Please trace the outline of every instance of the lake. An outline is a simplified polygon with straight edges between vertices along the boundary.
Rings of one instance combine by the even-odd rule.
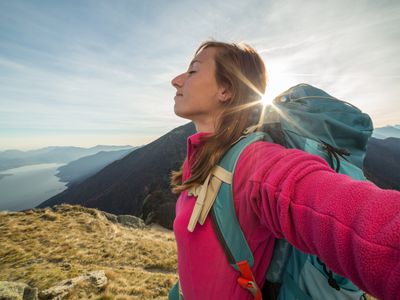
[[[58,177],[55,176],[59,167],[66,164],[52,163],[48,163],[46,164],[41,164],[31,165],[0,171],[0,210],[5,210],[16,211],[35,207],[36,206],[44,201],[66,189],[66,183],[60,182]]]

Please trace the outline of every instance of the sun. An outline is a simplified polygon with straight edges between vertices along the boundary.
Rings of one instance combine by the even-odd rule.
[[[265,94],[262,97],[262,102],[264,106],[272,105],[273,99],[280,94],[285,91],[292,86],[299,83],[298,80],[291,70],[291,68],[286,61],[279,59],[269,59],[267,51],[261,51],[261,55],[266,63],[267,78],[268,78]]]
[[[262,97],[261,101],[263,105],[263,106],[267,106],[272,104],[273,98],[271,95],[272,94],[264,94]]]

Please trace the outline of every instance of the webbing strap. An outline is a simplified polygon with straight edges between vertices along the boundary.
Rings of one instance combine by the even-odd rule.
[[[188,190],[188,195],[198,196],[194,207],[192,213],[188,226],[188,230],[192,233],[198,221],[202,226],[215,200],[222,183],[232,184],[232,174],[221,167],[217,165],[215,166],[207,177],[203,184],[192,188]]]
[[[256,283],[254,276],[249,265],[247,261],[242,261],[237,263],[237,265],[240,271],[240,275],[241,275],[237,280],[239,285],[244,288],[248,290],[253,296],[255,300],[262,300],[262,294],[260,289]]]

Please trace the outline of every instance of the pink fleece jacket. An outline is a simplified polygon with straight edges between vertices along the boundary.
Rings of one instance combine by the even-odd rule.
[[[335,173],[322,158],[298,150],[286,149],[279,145],[266,142],[256,142],[246,148],[239,158],[233,180],[233,193],[234,203],[239,222],[254,256],[254,266],[252,270],[259,286],[263,286],[265,274],[271,259],[275,238],[285,238],[301,251],[316,254],[335,272],[350,279],[363,290],[379,298],[391,300],[400,298],[400,192],[389,190],[383,190],[368,182],[354,180],[348,176]],[[176,205],[176,215],[174,226],[178,255],[178,271],[181,285],[185,300],[234,300],[253,299],[249,292],[240,287],[237,283],[238,273],[229,264],[213,229],[209,215],[203,225],[197,224],[194,232],[188,232],[187,227],[196,198],[188,195],[186,191],[181,193]],[[189,137],[187,143],[187,156],[183,170],[183,181],[190,177],[190,166],[201,144],[199,139],[205,133],[198,133]]]

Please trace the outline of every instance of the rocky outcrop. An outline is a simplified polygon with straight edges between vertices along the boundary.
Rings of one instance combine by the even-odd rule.
[[[40,292],[39,296],[41,300],[60,300],[71,292],[71,290],[78,286],[82,284],[89,284],[96,288],[100,288],[104,287],[107,283],[107,278],[104,271],[100,270],[101,271],[94,271],[81,276],[76,277],[71,279],[64,280],[59,283],[55,286]]]
[[[110,213],[104,212],[101,213],[110,221],[114,223],[118,223],[125,227],[136,228],[142,229],[146,227],[146,226],[143,220],[137,217],[130,215],[115,215]]]
[[[66,205],[60,204],[62,205],[55,205],[51,207],[46,208],[45,210],[47,213],[41,216],[42,219],[51,220],[57,217],[49,213],[54,212],[60,213],[73,211],[77,211],[86,213],[90,214],[98,219],[102,215],[108,220],[115,224],[119,224],[126,227],[141,229],[145,228],[146,226],[145,222],[140,218],[135,216],[129,215],[117,215],[109,213],[95,209],[81,206],[76,206]],[[39,212],[43,209],[32,208],[30,209],[23,210],[20,212]],[[14,213],[16,214],[19,212],[7,212],[10,214]]]
[[[26,284],[21,282],[0,281],[0,300],[61,300],[71,292],[75,287],[79,287],[83,285],[89,285],[95,288],[101,289],[107,285],[107,278],[104,271],[100,270],[87,273],[84,275],[61,281],[57,285],[42,291],[38,294],[38,288],[33,288]]]
[[[0,300],[37,300],[38,298],[38,290],[37,288],[33,288],[26,284],[21,282],[0,281]]]

